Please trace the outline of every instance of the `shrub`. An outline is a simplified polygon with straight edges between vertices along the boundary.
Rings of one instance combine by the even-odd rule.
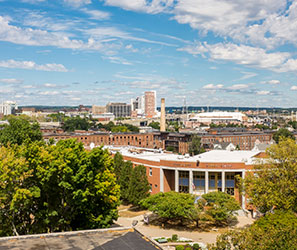
[[[193,244],[193,250],[200,250],[201,249],[198,243],[194,243],[196,244]]]
[[[178,235],[177,234],[173,234],[171,238],[173,242],[174,241],[177,241],[178,239]]]
[[[190,247],[188,247],[184,250],[192,250],[192,248]]]
[[[179,245],[175,247],[175,250],[184,250],[184,246],[180,245]]]

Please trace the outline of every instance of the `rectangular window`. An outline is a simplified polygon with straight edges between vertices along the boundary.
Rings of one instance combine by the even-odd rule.
[[[150,189],[149,192],[152,192],[152,184],[148,184],[150,185]]]
[[[149,176],[152,176],[152,168],[149,168]]]

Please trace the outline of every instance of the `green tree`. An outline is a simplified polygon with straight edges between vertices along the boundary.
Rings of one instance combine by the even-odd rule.
[[[221,235],[217,239],[216,244],[212,245],[207,248],[210,250],[228,250],[232,249],[237,250],[267,250],[265,249],[274,250],[280,250],[297,249],[297,218],[295,214],[290,211],[277,211],[273,214],[268,214],[256,221],[253,225],[248,228],[239,230],[235,230],[229,231]]]
[[[195,155],[205,152],[205,151],[201,144],[201,138],[199,136],[195,135],[192,138],[192,139],[189,145],[189,152],[191,155]]]
[[[281,128],[273,134],[273,139],[276,143],[280,143],[279,142],[281,138],[281,137],[286,138],[288,138],[295,139],[294,135],[287,129],[285,128]]]
[[[155,121],[151,122],[148,126],[149,126],[155,129],[160,130],[160,123],[158,122],[153,122]]]
[[[148,179],[147,181],[146,169],[143,165],[139,165],[134,167],[132,172],[130,176],[129,187],[129,191],[128,189],[129,195],[128,200],[134,205],[139,205],[139,202],[143,199],[149,196],[150,185],[149,184]]]
[[[72,117],[67,119],[62,126],[62,129],[65,131],[71,132],[77,130],[86,130],[86,131],[90,128],[90,124],[87,118],[81,118],[78,116],[76,117]]]
[[[22,117],[10,117],[8,120],[9,124],[8,125],[4,125],[0,130],[0,144],[6,145],[11,144],[16,144],[20,145],[26,141],[37,141],[42,139],[42,134],[40,130],[39,124],[37,123],[30,124],[30,122],[26,119]]]
[[[95,148],[89,152],[85,150],[83,144],[72,140],[59,141],[56,145],[47,145],[40,140],[29,144],[2,149],[9,150],[11,157],[4,153],[2,158],[8,160],[0,160],[0,183],[2,183],[0,194],[0,207],[4,208],[4,203],[8,205],[0,213],[0,219],[2,226],[8,230],[0,229],[1,236],[10,235],[16,232],[20,234],[37,233],[105,227],[109,226],[117,216],[117,207],[119,203],[119,190],[114,173],[113,160],[107,151],[100,148]],[[13,227],[10,221],[15,218]]]
[[[266,152],[268,154],[268,158],[254,166],[254,174],[247,174],[243,181],[243,188],[251,200],[251,203],[262,212],[265,213],[274,207],[287,210],[291,209],[297,212],[297,161],[296,163],[297,155],[297,146],[294,140],[282,138],[278,144],[270,146]]]
[[[156,194],[149,197],[141,201],[140,205],[153,212],[166,221],[171,220],[178,220],[182,221],[183,219],[188,218],[194,208],[194,196],[190,194],[186,193],[179,193],[171,191],[172,192],[160,193]]]
[[[207,202],[210,207],[206,212],[206,214],[210,216],[217,225],[222,225],[230,220],[235,219],[234,214],[234,212],[240,209],[240,206],[236,200],[230,195],[226,193],[222,192],[212,192],[205,194],[202,196]]]
[[[131,161],[127,161],[129,162],[123,162],[120,173],[119,178],[120,192],[121,199],[125,202],[129,202],[130,200],[130,192],[131,178],[133,170],[133,165]]]

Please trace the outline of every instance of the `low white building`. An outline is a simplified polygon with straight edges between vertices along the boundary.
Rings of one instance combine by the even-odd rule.
[[[0,114],[5,115],[9,115],[14,114],[16,109],[18,109],[17,103],[13,101],[6,101],[0,104]]]
[[[201,123],[210,124],[210,123],[223,122],[227,123],[234,122],[241,122],[247,120],[247,119],[246,115],[240,112],[206,112],[204,113],[200,113],[190,118],[190,121]]]

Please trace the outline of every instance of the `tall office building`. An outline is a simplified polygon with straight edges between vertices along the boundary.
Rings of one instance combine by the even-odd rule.
[[[16,110],[17,109],[18,109],[17,103],[13,101],[6,101],[1,104],[0,105],[0,114],[4,115],[8,115],[15,114]]]
[[[131,105],[124,103],[108,103],[106,106],[106,111],[109,113],[113,113],[116,118],[121,117],[130,117],[131,115]]]
[[[144,96],[145,102],[144,111],[145,115],[147,118],[151,118],[155,116],[157,114],[156,107],[156,91],[146,91]]]

